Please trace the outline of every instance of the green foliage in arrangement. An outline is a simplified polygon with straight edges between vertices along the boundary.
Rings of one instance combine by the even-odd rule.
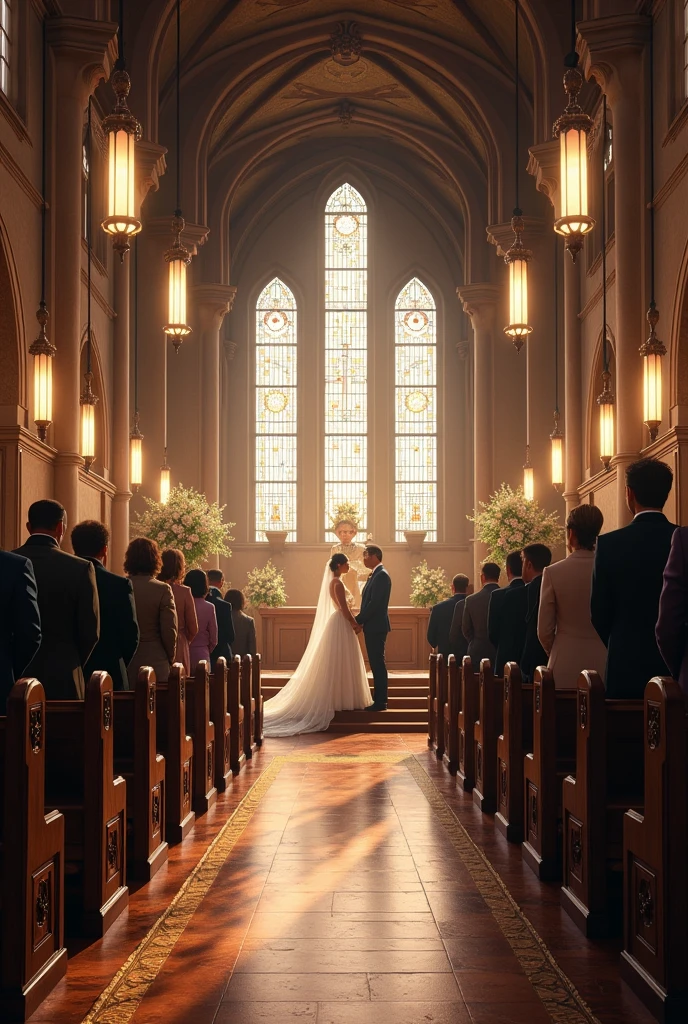
[[[412,605],[418,607],[429,607],[450,596],[451,590],[443,568],[430,568],[424,559],[420,564],[411,571],[411,589],[410,600]]]
[[[227,545],[232,541],[231,530],[235,524],[223,522],[224,506],[208,502],[204,494],[180,485],[172,489],[167,504],[162,504],[148,497],[143,498],[148,508],[134,520],[133,527],[135,534],[156,541],[161,549],[176,548],[183,551],[188,568],[199,567],[212,555],[231,557],[231,551]]]
[[[247,573],[247,582],[243,592],[248,602],[255,608],[262,606],[269,607],[280,607],[287,604],[287,596],[283,572],[274,566],[270,559],[264,568],[257,567]]]
[[[507,555],[512,551],[521,549],[528,544],[539,543],[554,545],[562,543],[564,539],[563,527],[557,513],[548,513],[534,500],[526,499],[522,487],[514,489],[503,483],[487,503],[480,503],[480,510],[467,518],[475,524],[475,538],[488,547],[488,558],[504,566]]]

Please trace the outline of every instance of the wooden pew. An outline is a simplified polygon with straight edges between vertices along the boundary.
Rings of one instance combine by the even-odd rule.
[[[575,767],[576,720],[576,690],[556,690],[552,673],[549,669],[539,668],[535,672],[533,687],[533,736],[532,753],[527,753],[524,759],[524,791],[525,837],[522,847],[523,859],[541,880],[553,880],[561,878],[561,789],[563,780]]]
[[[228,709],[231,719],[230,744],[230,766],[234,775],[238,774],[246,761],[246,756],[244,748],[244,709],[241,699],[240,683],[241,667],[241,659],[237,654],[232,660],[228,668],[227,689],[227,697]]]
[[[502,729],[503,699],[503,681],[501,677],[495,678],[490,660],[482,658],[479,678],[478,717],[474,726],[475,760],[475,782],[473,790],[473,802],[485,813],[494,813],[497,807],[497,784],[498,780],[497,741]]]
[[[639,700],[606,700],[604,685],[596,671],[583,671],[577,684],[576,775],[567,776],[562,783],[563,837],[563,885],[561,891],[561,905],[587,937],[606,935],[621,921],[623,825],[624,815],[628,809],[642,809],[644,776],[643,743],[643,702]]]
[[[87,684],[84,701],[47,701],[46,706],[46,808],[57,807],[65,816],[65,865],[66,923],[89,936],[103,936],[128,905],[128,889],[126,883],[126,782],[121,776],[114,777],[113,756],[114,697],[111,678],[104,672],[94,672]]]
[[[437,729],[438,724],[436,720],[437,672],[437,654],[431,653],[429,656],[429,679],[428,702],[428,745],[431,749],[435,749]]]
[[[195,814],[192,804],[194,765],[194,749],[192,737],[186,733],[186,683],[183,666],[176,662],[171,668],[168,683],[157,683],[157,747],[165,756],[166,779],[165,786],[165,836],[169,844],[182,842],[195,823]]]
[[[450,654],[447,661],[447,700],[444,706],[444,762],[451,774],[456,775],[458,767],[458,715],[460,704],[460,694],[461,678],[458,664],[454,655]]]
[[[197,815],[206,813],[217,800],[217,789],[215,785],[215,728],[210,716],[210,685],[207,661],[200,661],[194,675],[186,678],[186,727],[194,742],[194,765],[192,795],[192,806]]]
[[[445,747],[445,733],[444,729],[445,709],[447,698],[447,666],[443,655],[438,653],[436,673],[437,679],[434,712],[434,718],[436,725],[434,750],[439,761],[443,759]]]
[[[241,702],[244,708],[244,727],[243,732],[244,744],[243,749],[247,760],[252,759],[256,745],[254,737],[255,731],[255,700],[252,695],[251,679],[252,669],[252,656],[246,653],[241,660],[240,685]]]
[[[21,679],[11,690],[7,704],[7,716],[0,717],[0,769],[2,776],[0,787],[0,1018],[4,1021],[26,1021],[65,974],[67,965],[67,952],[64,946],[64,871],[65,823],[63,815],[55,809],[45,814],[44,801],[45,771],[45,697],[42,685],[36,679]]]
[[[252,695],[255,702],[254,740],[257,747],[261,747],[263,742],[263,713],[264,701],[262,693],[261,670],[261,655],[257,654],[253,656],[252,665]]]
[[[624,882],[624,948],[621,955],[621,974],[657,1019],[672,1024],[688,1021],[688,719],[686,699],[675,680],[654,677],[645,689],[643,734],[645,774],[644,813],[629,810],[624,817],[623,846]]]
[[[165,840],[165,758],[157,749],[157,699],[155,675],[151,667],[140,667],[135,690],[114,692],[114,770],[124,777],[127,785],[127,839],[131,833],[128,854],[129,873],[134,877],[150,880],[168,859],[168,844]]]
[[[475,754],[474,733],[475,723],[478,712],[478,681],[475,675],[470,657],[465,655],[462,662],[461,679],[461,700],[458,715],[458,759],[457,780],[464,791],[470,792],[473,788],[475,781]]]
[[[215,728],[216,743],[215,748],[215,786],[218,792],[224,792],[227,788],[232,777],[230,750],[231,740],[231,715],[228,711],[227,698],[227,667],[225,657],[219,657],[210,680],[210,716]]]
[[[517,663],[510,662],[505,666],[504,675],[502,721],[502,731],[497,741],[498,785],[498,805],[495,821],[496,828],[511,842],[522,843],[524,835],[524,755],[532,750],[533,722],[533,685],[524,683]]]

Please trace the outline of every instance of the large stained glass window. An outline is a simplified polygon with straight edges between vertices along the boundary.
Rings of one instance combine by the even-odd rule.
[[[436,374],[436,311],[433,296],[421,281],[414,277],[399,293],[395,306],[395,442],[396,452],[395,515],[396,541],[404,541],[404,530],[427,530],[427,541],[437,541],[437,397]]]
[[[325,533],[331,529],[331,516],[336,506],[343,502],[356,504],[360,512],[360,529],[367,529],[367,209],[362,197],[350,184],[344,183],[332,194],[326,206],[325,225],[325,457],[324,471],[325,491]]]
[[[256,440],[255,467],[256,541],[265,540],[265,530],[288,530],[287,540],[296,541],[297,508],[297,310],[293,292],[276,277],[263,290],[256,304]]]

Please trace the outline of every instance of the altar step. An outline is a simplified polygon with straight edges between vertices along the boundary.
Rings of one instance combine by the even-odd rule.
[[[373,732],[380,733],[427,732],[427,715],[428,681],[427,672],[416,671],[400,672],[389,673],[389,689],[388,708],[387,712],[341,711],[336,713],[327,731],[341,733]],[[280,672],[265,670],[261,674],[263,695],[266,700],[278,693],[291,677],[292,672]],[[368,671],[368,678],[372,696],[372,675]]]

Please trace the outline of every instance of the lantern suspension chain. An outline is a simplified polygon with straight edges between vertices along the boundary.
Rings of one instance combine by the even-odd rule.
[[[124,70],[126,66],[124,47],[124,0],[119,0],[119,12],[118,35],[118,55],[116,63],[116,68],[119,70]]]
[[[560,413],[559,404],[559,269],[558,264],[559,260],[558,253],[559,248],[555,235],[554,246],[554,350],[555,378],[555,416],[557,421]]]
[[[92,239],[91,235],[92,203],[92,100],[89,95],[87,114],[86,157],[88,171],[86,185],[86,222],[87,260],[87,316],[85,385],[80,398],[81,440],[81,454],[85,463],[85,469],[88,474],[95,459],[95,406],[98,400],[92,389],[92,354],[91,341],[92,323],[91,319],[92,309],[91,301],[92,285]]]
[[[42,146],[41,169],[41,195],[42,199],[41,212],[41,295],[40,304],[41,308],[45,308],[46,278],[46,224],[47,212],[46,189],[46,123],[47,61],[46,24],[45,16],[42,25],[42,121],[41,130]]]
[[[605,471],[609,471],[612,457],[614,453],[614,397],[611,387],[611,374],[609,368],[607,333],[607,282],[606,239],[607,223],[606,206],[607,202],[606,187],[605,156],[607,133],[607,101],[605,93],[603,97],[600,165],[601,171],[601,232],[602,256],[601,260],[602,282],[602,343],[603,371],[602,375],[603,389],[597,400],[600,410],[600,455]]]
[[[91,234],[92,173],[92,101],[89,95],[87,121],[87,140],[86,145],[88,172],[86,186],[87,190],[86,199],[86,230],[87,252],[87,335],[86,344],[87,366],[87,375],[91,375],[91,316],[92,264],[91,255],[92,251]]]
[[[181,206],[180,143],[180,78],[181,56],[181,0],[177,0],[176,39],[176,208],[175,215],[181,218],[182,214]]]
[[[138,356],[138,269],[139,265],[138,242],[138,235],[134,240],[134,336],[133,340],[134,354],[134,422],[133,429],[130,435],[130,484],[136,492],[142,483],[142,444],[143,438],[139,425],[139,392],[138,379],[139,375]]]
[[[519,89],[520,85],[519,70],[519,0],[515,0],[515,117],[514,121],[515,125],[515,201],[514,216],[520,216],[522,212],[520,208],[519,195],[519,139],[520,133],[519,110]]]

